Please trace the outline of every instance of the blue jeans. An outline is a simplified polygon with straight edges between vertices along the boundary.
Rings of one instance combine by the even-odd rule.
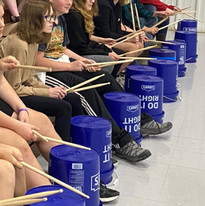
[[[156,7],[153,5],[144,5],[144,6],[147,10],[156,11]],[[146,25],[144,26],[151,27],[158,22],[162,20],[162,18],[158,17],[152,17],[157,19],[156,23],[152,24],[151,20],[149,25],[147,24],[148,25],[144,24]],[[169,24],[169,17],[167,20],[158,26],[158,28],[160,28]],[[158,34],[165,34],[166,36],[168,29],[169,28],[165,28],[165,29],[159,31]]]

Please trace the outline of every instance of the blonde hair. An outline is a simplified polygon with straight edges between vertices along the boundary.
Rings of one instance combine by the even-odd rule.
[[[89,34],[90,37],[94,32],[94,26],[93,17],[98,15],[98,9],[97,0],[95,0],[94,5],[93,3],[92,9],[91,11],[87,11],[85,6],[86,2],[86,0],[74,0],[73,3],[73,4],[71,8],[81,13],[81,14],[84,18],[85,27],[85,31]]]
[[[0,6],[4,6],[4,4],[2,0],[0,0]]]
[[[131,1],[129,0],[119,0],[119,5],[122,6],[123,6],[129,3]]]
[[[44,21],[43,17],[48,11],[48,16],[51,12],[51,8],[52,8],[54,12],[54,9],[52,5],[49,1],[35,0],[29,0],[24,6],[22,10],[20,20],[17,26],[12,32],[13,33],[17,33],[18,37],[30,44],[35,43],[46,43],[50,42],[51,34],[45,33],[42,32]]]

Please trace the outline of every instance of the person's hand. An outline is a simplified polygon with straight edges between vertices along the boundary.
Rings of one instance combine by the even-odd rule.
[[[66,95],[67,94],[66,91],[65,87],[57,86],[58,87],[50,88],[49,89],[49,97],[57,99],[63,99]]]
[[[84,64],[86,64],[84,59],[83,61],[81,60],[77,60],[75,61],[74,61],[70,63],[69,64],[70,70],[75,71],[80,71],[84,70],[86,65]]]
[[[97,62],[93,61],[95,60],[84,58],[79,59],[85,64],[85,69],[90,72],[94,72],[102,70],[101,69],[99,66],[89,66],[89,64],[94,64]]]
[[[116,40],[111,38],[102,38],[102,43],[106,45],[106,46],[110,46],[116,43]]]
[[[18,120],[25,123],[29,123],[29,115],[28,111],[24,111],[24,110],[20,112],[17,117]]]
[[[0,69],[1,71],[5,71],[13,69],[15,69],[15,68],[14,66],[18,64],[19,64],[19,62],[15,57],[11,56],[6,56],[8,57],[5,57],[1,59],[0,60]]]
[[[18,126],[14,128],[14,131],[22,137],[27,141],[32,141],[30,142],[35,141],[33,142],[37,141],[37,137],[36,136],[32,131],[33,130],[39,131],[39,128],[35,126],[28,123],[20,122],[19,120],[18,125]]]
[[[119,56],[114,52],[111,52],[108,54],[109,56],[110,57],[115,61],[119,60]]]
[[[175,15],[175,10],[172,10],[168,8],[167,7],[166,12],[169,16],[171,16]]]
[[[136,36],[128,40],[130,42],[135,43],[139,42],[140,38],[139,40],[139,35],[136,35]]]
[[[148,42],[149,38],[148,40],[148,37],[147,37],[145,32],[140,33],[140,36],[139,37],[141,42]]]
[[[6,160],[10,162],[15,166],[19,168],[23,168],[23,164],[22,166],[19,162],[23,161],[23,158],[21,152],[16,148],[8,145],[0,144],[0,159]]]
[[[181,9],[179,7],[175,6],[174,9],[175,11],[180,12],[181,12]]]
[[[153,15],[154,17],[158,17],[165,18],[170,15],[165,11],[155,11]]]
[[[144,31],[153,35],[156,35],[154,34],[158,33],[158,28],[156,27],[148,27],[144,26],[143,29]]]
[[[92,64],[97,63],[95,61],[91,59],[85,58],[82,57],[80,60],[81,61],[85,64]]]

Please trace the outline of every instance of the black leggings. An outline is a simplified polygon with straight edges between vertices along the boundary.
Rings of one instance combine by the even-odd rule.
[[[1,111],[6,114],[10,116],[13,114],[13,110],[7,103],[0,99],[0,111]]]
[[[48,97],[38,96],[31,96],[21,97],[22,100],[26,106],[35,110],[43,113],[47,115],[48,116],[54,116],[55,118],[55,129],[56,131],[64,141],[70,141],[70,124],[71,114],[75,116],[76,115],[81,115],[83,114],[83,110],[80,104],[80,101],[78,96],[74,94],[69,94],[63,99],[65,100],[56,99]]]

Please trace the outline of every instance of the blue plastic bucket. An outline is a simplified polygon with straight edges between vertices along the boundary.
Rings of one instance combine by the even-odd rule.
[[[97,152],[93,150],[86,150],[72,147],[64,145],[59,145],[52,148],[50,153],[49,174],[62,181],[81,191],[90,196],[90,199],[85,199],[86,206],[97,206],[102,205],[99,198],[100,180],[100,163],[99,156]]]
[[[56,206],[85,206],[85,203],[84,198],[77,194],[61,186],[57,185],[51,185],[47,186],[42,186],[31,189],[28,191],[27,191],[26,195],[30,195],[41,192],[47,192],[47,191],[63,189],[63,193],[54,194],[54,195],[47,196],[47,201],[45,202],[41,202],[33,204],[28,205],[31,206],[29,205],[42,206],[51,206],[49,205]]]
[[[141,103],[141,113],[147,113],[151,115],[155,121],[159,122],[161,123],[164,115],[164,111],[162,110],[163,102],[163,81],[164,80],[159,77],[143,75],[134,75],[130,77],[130,92],[134,93],[135,94],[140,97]]]
[[[153,48],[155,49],[150,49],[149,51],[149,55],[151,58],[155,58],[165,60],[171,60],[175,61],[176,59],[176,52],[172,50],[168,49],[167,49]]]
[[[151,66],[141,65],[130,65],[126,67],[126,71],[125,84],[125,91],[128,92],[129,92],[130,76],[134,75],[138,75],[142,74],[152,76],[156,76],[157,72],[156,73],[156,68],[150,67]]]
[[[164,81],[164,96],[163,101],[166,102],[173,102],[177,101],[177,97],[179,92],[177,89],[177,83],[178,69],[178,65],[175,61],[167,60],[150,60],[149,63],[149,65],[154,67],[157,68],[157,76],[162,78]]]
[[[178,23],[178,27],[177,30],[182,31],[183,31],[197,32],[197,21],[192,19],[185,19],[183,20]]]
[[[130,133],[137,143],[140,143],[142,138],[141,139],[140,130],[140,99],[135,95],[130,93],[122,92],[111,92],[104,94],[104,102],[106,107],[115,121],[117,122],[118,126],[123,128]]]
[[[162,48],[174,50],[176,53],[176,61],[178,64],[178,77],[182,77],[185,76],[186,69],[185,65],[186,55],[186,43],[174,41],[166,41],[169,42],[173,43],[173,45],[163,43],[162,46]]]
[[[99,117],[82,115],[83,116],[76,116],[71,119],[71,132],[72,142],[87,146],[97,151],[100,157],[100,180],[105,184],[107,184],[112,181],[112,176],[114,168],[114,167],[111,160],[112,144],[111,135],[112,137],[111,128],[111,123],[107,120],[103,118]]]
[[[186,63],[192,63],[196,62],[197,56],[198,58],[197,51],[197,34],[196,32],[182,31],[176,31],[175,34],[175,41],[184,42],[186,43]]]

